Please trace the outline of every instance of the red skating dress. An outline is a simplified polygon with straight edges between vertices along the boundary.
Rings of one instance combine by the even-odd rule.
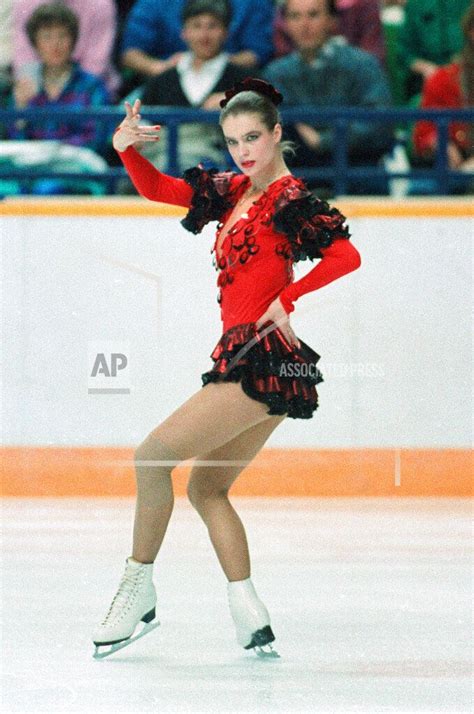
[[[209,221],[218,221],[217,236],[212,250],[217,276],[223,333],[211,354],[214,366],[201,376],[203,385],[223,380],[239,382],[247,395],[268,405],[268,414],[285,414],[293,418],[311,418],[318,405],[318,396],[315,385],[324,380],[316,365],[321,357],[299,338],[300,347],[292,346],[271,320],[257,329],[255,322],[264,314],[271,303],[279,297],[287,314],[294,310],[293,303],[302,295],[319,288],[359,267],[361,256],[349,240],[350,235],[343,214],[314,196],[300,179],[287,175],[270,184],[262,196],[241,216],[221,239],[222,231],[236,204],[250,185],[250,179],[244,175],[231,172],[208,171],[195,167],[185,172],[182,179],[174,178],[160,172],[133,148],[118,153],[140,195],[152,200],[187,207],[189,212],[181,222],[186,229],[197,235]],[[322,259],[305,277],[293,282],[293,265],[296,261]]]

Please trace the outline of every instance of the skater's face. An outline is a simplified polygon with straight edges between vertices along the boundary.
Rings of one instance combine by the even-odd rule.
[[[189,18],[184,25],[181,36],[182,38],[196,58],[202,61],[206,61],[214,58],[220,53],[227,37],[227,31],[225,26],[216,16],[206,13]]]
[[[230,115],[222,122],[222,128],[228,149],[236,164],[242,172],[250,177],[256,177],[260,174],[265,172],[280,154],[278,146],[282,135],[282,129],[279,123],[271,130],[264,125],[259,114],[253,113],[240,113],[236,115]]]

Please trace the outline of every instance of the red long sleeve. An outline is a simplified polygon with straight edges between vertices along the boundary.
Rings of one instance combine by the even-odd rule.
[[[123,152],[118,153],[136,189],[141,195],[150,200],[189,208],[193,194],[193,188],[182,179],[175,178],[161,172],[131,146]]]
[[[318,264],[309,273],[299,280],[290,284],[280,293],[279,297],[286,312],[290,314],[294,309],[293,302],[303,295],[322,287],[350,272],[356,270],[361,264],[360,254],[350,241],[346,239],[335,239],[329,247],[321,248],[323,257]]]

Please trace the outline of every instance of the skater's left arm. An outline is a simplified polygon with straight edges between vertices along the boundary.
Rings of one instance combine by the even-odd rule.
[[[288,285],[280,294],[278,298],[287,313],[294,311],[294,302],[303,295],[318,289],[343,276],[359,268],[361,264],[361,256],[353,244],[345,238],[334,239],[330,246],[319,248],[324,257],[309,273],[299,280]]]
[[[320,248],[323,258],[308,274],[301,279],[287,286],[269,306],[265,312],[256,322],[257,329],[261,327],[266,321],[271,320],[277,325],[291,344],[300,347],[299,341],[290,324],[289,315],[294,309],[293,302],[303,295],[317,289],[358,268],[361,263],[360,255],[356,248],[346,239],[335,239],[331,245],[325,248]]]
[[[287,242],[279,245],[280,253],[296,262],[308,259],[321,261],[309,273],[299,280],[286,286],[279,296],[278,300],[288,314],[294,310],[293,302],[303,295],[320,288],[356,269],[361,265],[361,256],[350,240],[349,228],[346,224],[346,217],[335,207],[306,190],[297,186],[293,191],[283,196],[274,217],[274,225],[278,232],[286,236]]]

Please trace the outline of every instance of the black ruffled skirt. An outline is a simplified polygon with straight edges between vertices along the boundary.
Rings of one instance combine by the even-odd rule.
[[[236,325],[225,332],[210,355],[214,363],[212,369],[200,375],[204,386],[210,382],[228,381],[240,382],[243,390],[247,395],[269,406],[268,415],[287,415],[288,417],[306,419],[311,418],[318,405],[318,396],[315,385],[323,381],[323,377],[316,365],[321,357],[299,338],[300,347],[292,347],[279,328],[276,328],[273,322],[269,321],[257,329],[254,322]]]

